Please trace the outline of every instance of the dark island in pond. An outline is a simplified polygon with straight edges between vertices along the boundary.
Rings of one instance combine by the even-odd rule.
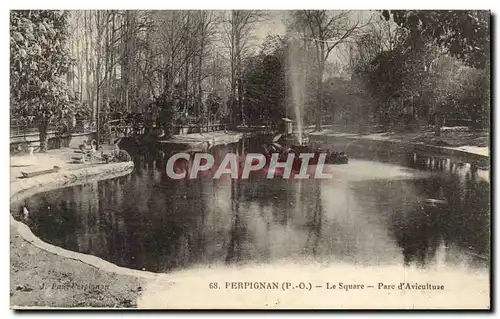
[[[286,138],[284,139],[279,135],[273,139],[273,142],[262,146],[261,153],[265,155],[269,160],[273,154],[279,153],[279,161],[283,162],[287,160],[289,154],[294,154],[295,156],[294,165],[297,161],[301,162],[299,155],[304,153],[315,154],[309,161],[309,165],[317,165],[320,154],[326,154],[325,159],[325,164],[348,164],[348,156],[342,151],[338,151],[324,150],[320,148],[315,148],[306,143],[300,143],[296,138],[290,139]],[[281,141],[284,145],[280,144]]]

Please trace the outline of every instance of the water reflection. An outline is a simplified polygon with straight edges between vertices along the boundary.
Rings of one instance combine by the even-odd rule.
[[[391,164],[357,160],[339,169],[342,178],[325,181],[304,180],[300,181],[264,180],[257,176],[240,182],[229,179],[214,180],[204,176],[194,180],[170,180],[165,173],[166,154],[159,153],[136,158],[136,170],[129,176],[43,193],[21,203],[30,209],[30,218],[26,222],[37,235],[48,242],[73,250],[95,255],[122,266],[160,272],[193,266],[255,262],[271,262],[284,259],[361,264],[400,264],[425,266],[438,262],[453,265],[463,263],[474,266],[486,266],[489,254],[489,183],[466,167],[452,166],[448,161],[434,161],[409,154],[395,156],[396,161],[404,162],[406,168]],[[213,153],[215,158],[221,158],[228,152],[245,153],[252,143],[216,147]]]

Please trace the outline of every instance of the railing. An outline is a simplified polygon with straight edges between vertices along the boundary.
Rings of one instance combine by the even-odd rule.
[[[176,134],[178,134],[200,133],[227,130],[227,125],[222,123],[212,123],[210,124],[194,124],[176,125],[174,126]]]
[[[73,127],[69,129],[70,132],[75,133],[83,133],[94,132],[97,130],[96,125],[96,121],[91,119],[78,119],[73,123]]]
[[[111,120],[106,123],[108,134],[113,138],[123,134],[127,136],[132,133],[137,134],[144,134],[145,124],[143,123],[134,122],[129,119],[114,119],[116,120]]]
[[[136,122],[126,119],[115,119],[107,122],[107,129],[110,136],[117,136],[117,134],[124,134],[126,137],[130,134],[144,134],[145,129],[147,125],[141,122]],[[221,123],[211,123],[209,124],[192,124],[174,125],[174,134],[178,134],[201,133],[206,132],[221,131],[226,129],[228,125]],[[150,126],[155,129],[156,125],[155,125]]]
[[[39,132],[38,126],[33,122],[28,122],[25,120],[10,119],[10,136],[19,136],[24,135],[35,134]],[[52,123],[50,123],[48,128],[47,131],[49,132],[54,131],[56,130],[56,126]]]
[[[57,123],[49,123],[47,133],[59,132],[66,133],[86,133],[91,132],[96,130],[95,120],[83,119],[76,119],[73,123],[69,124]],[[26,121],[18,120],[14,119],[10,121],[10,136],[20,136],[32,134],[37,134],[39,131],[38,126],[33,122],[26,123]]]

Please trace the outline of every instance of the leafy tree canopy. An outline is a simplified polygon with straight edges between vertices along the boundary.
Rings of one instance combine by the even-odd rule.
[[[68,13],[63,11],[33,10],[25,11],[11,11],[10,20],[11,25],[10,34],[10,45],[11,99],[18,115],[23,116],[34,116],[38,124],[46,123],[55,116],[60,116],[68,111],[70,99],[64,77],[67,73],[71,62],[69,51],[66,45],[68,38]]]
[[[409,30],[412,41],[418,41],[423,38],[428,37],[434,39],[439,45],[443,45],[451,55],[456,57],[475,67],[483,68],[488,66],[490,55],[490,38],[489,34],[490,16],[489,11],[456,10],[383,10],[382,15],[386,20],[390,20],[391,16],[396,24]]]

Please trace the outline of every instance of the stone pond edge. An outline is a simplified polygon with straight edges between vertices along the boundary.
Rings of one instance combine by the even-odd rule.
[[[11,203],[16,202],[39,193],[48,191],[64,187],[72,186],[128,175],[133,171],[134,165],[133,161],[118,163],[104,164],[96,166],[88,166],[72,170],[62,170],[57,173],[42,175],[29,179],[19,179],[12,182],[10,186],[10,199]],[[141,278],[155,278],[162,274],[121,267],[95,256],[72,251],[45,242],[35,235],[27,225],[20,221],[15,220],[12,214],[10,214],[11,224],[24,240],[38,248],[61,257],[76,260],[104,271]]]

